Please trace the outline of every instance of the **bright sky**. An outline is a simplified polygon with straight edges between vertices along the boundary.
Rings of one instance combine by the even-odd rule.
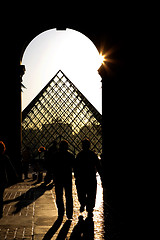
[[[55,29],[51,29],[40,34],[30,42],[25,51],[22,60],[22,64],[25,65],[26,69],[25,75],[23,77],[23,83],[27,89],[23,89],[22,98],[22,111],[42,89],[54,76],[58,71],[58,70],[62,70],[64,73],[83,94],[95,107],[102,114],[102,99],[101,78],[97,71],[101,64],[101,58],[99,53],[97,49],[90,39],[81,33],[74,30],[68,29],[65,31],[58,31]]]

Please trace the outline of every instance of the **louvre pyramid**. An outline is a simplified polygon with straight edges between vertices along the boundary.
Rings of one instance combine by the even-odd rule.
[[[59,141],[64,139],[69,142],[69,150],[75,154],[77,154],[81,149],[81,141],[85,138],[90,139],[91,145],[91,149],[95,151],[98,155],[102,153],[102,116],[94,107],[75,86],[65,75],[60,69],[57,73],[41,91],[23,111],[22,114],[22,151],[25,147],[29,147],[31,150],[34,157],[38,154],[38,148],[43,145],[47,150],[50,146],[54,139],[59,143]]]

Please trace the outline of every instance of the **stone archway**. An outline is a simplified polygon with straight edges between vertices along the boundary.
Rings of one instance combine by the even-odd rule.
[[[82,34],[74,30],[69,29],[68,31],[61,31],[57,33],[57,29],[50,29],[40,34],[34,38],[26,48],[23,54],[22,64],[28,64],[28,67],[33,68],[30,72],[36,76],[28,80],[32,82],[31,85],[30,90],[28,90],[30,96],[35,85],[37,93],[41,91],[48,83],[48,82],[57,72],[57,70],[62,69],[66,74],[70,73],[72,77],[72,82],[76,85],[75,88],[77,88],[81,91],[85,98],[89,96],[85,96],[89,90],[92,94],[93,91],[94,99],[96,94],[98,99],[97,87],[94,88],[94,84],[93,77],[95,73],[99,77],[98,73],[98,69],[100,65],[99,60],[99,53],[92,41]],[[38,78],[37,74],[42,75],[43,71],[39,74],[40,69],[37,67],[36,75],[34,72],[35,66],[38,60],[37,66],[41,65],[42,67],[47,65],[47,68],[49,63],[55,60],[55,62],[51,64],[51,76],[47,77],[46,70],[44,78],[45,81],[45,86],[39,88],[37,91],[38,83]],[[93,76],[88,75],[88,79],[84,80],[85,75],[77,79],[79,79],[76,83],[74,82],[75,78],[83,72],[86,73],[86,69],[85,68],[88,63],[87,70],[90,75],[92,70],[94,72]],[[66,50],[64,52],[64,47],[68,47],[69,54],[65,56],[65,60],[60,58],[64,57],[64,53]],[[53,72],[54,65],[59,58],[60,60],[60,62],[54,70],[56,72]],[[61,51],[61,47],[63,49],[62,53],[59,57],[56,52],[58,47],[58,51]],[[30,62],[32,61],[31,54],[35,59],[31,66]],[[59,41],[63,41],[63,36],[65,40],[61,43],[59,48]],[[78,47],[81,50],[77,50],[76,55],[74,52]],[[37,98],[36,96],[30,98],[32,102],[34,97]],[[82,86],[78,82],[83,81]],[[89,134],[93,137],[94,135],[92,130],[92,134]],[[72,76],[72,71],[76,72]],[[86,80],[89,82],[87,86],[86,84]],[[76,63],[73,68],[74,60]],[[102,91],[100,86],[99,91]],[[98,111],[96,109],[95,108],[94,112]],[[88,91],[84,93],[85,89]],[[100,114],[98,112],[94,115]],[[50,57],[51,53],[54,54]],[[33,81],[36,79],[35,84]],[[72,45],[70,42],[68,41],[72,41]],[[82,55],[81,52],[85,52]],[[80,88],[84,85],[84,88]],[[54,55],[56,56],[54,60]],[[34,128],[36,127],[34,123]],[[99,151],[101,151],[98,146]],[[68,60],[69,64],[66,61]],[[24,88],[24,92],[26,91]],[[37,52],[36,47],[38,50]],[[69,52],[72,51],[73,53]],[[102,84],[99,82],[100,85]],[[102,99],[98,100],[101,101]],[[30,75],[27,76],[30,77]]]
[[[101,82],[101,78],[97,71],[100,66],[101,59],[98,51],[95,45],[89,38],[77,31],[70,29],[63,31],[58,31],[55,29],[51,29],[41,33],[34,38],[29,44],[26,48],[24,52],[21,60],[22,64],[26,65],[27,70],[24,79],[24,84],[27,88],[27,90],[24,90],[24,95],[25,103],[23,103],[23,109],[41,90],[56,73],[60,69],[67,74],[67,75],[76,86],[98,110],[101,114],[102,109]],[[96,99],[93,95],[97,95]]]

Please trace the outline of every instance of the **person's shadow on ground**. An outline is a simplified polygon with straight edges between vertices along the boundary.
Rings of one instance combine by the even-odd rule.
[[[80,239],[89,240],[94,240],[94,223],[92,218],[86,218],[84,221],[83,216],[80,216],[79,219],[78,223],[75,226],[71,234],[70,239],[71,240],[82,240]]]
[[[62,223],[63,219],[63,217],[58,217],[54,224],[53,225],[48,231],[45,235],[42,240],[50,240],[54,235],[60,227]],[[63,226],[60,231],[57,238],[55,239],[58,240],[65,240],[71,224],[71,220],[67,220],[63,225]]]
[[[87,240],[94,240],[94,223],[92,218],[86,218],[84,221],[83,216],[80,216],[79,219],[78,223],[75,226],[73,230],[69,239],[72,240],[82,240],[80,239]],[[51,240],[54,235],[60,227],[62,225],[63,217],[58,217],[54,224],[53,225],[48,231],[45,235],[42,240]],[[56,239],[57,240],[65,240],[71,224],[71,220],[67,220],[63,225]]]
[[[45,185],[43,182],[42,184],[36,187],[34,187],[30,189],[26,192],[24,193],[20,196],[14,199],[10,199],[2,202],[4,203],[2,204],[7,204],[11,202],[15,202],[18,201],[15,205],[15,210],[11,213],[14,214],[15,214],[19,212],[25,207],[26,207],[35,201],[41,196],[45,193],[46,190],[51,190],[53,187],[53,183],[49,184],[50,185]]]

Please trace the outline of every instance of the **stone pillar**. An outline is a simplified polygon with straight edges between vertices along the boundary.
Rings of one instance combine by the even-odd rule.
[[[15,81],[12,84],[13,89],[11,89],[12,91],[12,100],[11,107],[7,110],[10,111],[8,115],[9,115],[10,121],[8,121],[9,126],[8,137],[8,154],[18,176],[18,180],[21,180],[22,176],[21,156],[21,152],[22,134],[22,119],[21,100],[21,92],[22,78],[25,72],[25,67],[24,65],[21,65],[17,66],[14,73],[15,73],[14,77]]]
[[[102,150],[103,148],[102,157],[102,163],[104,172],[104,176],[105,186],[106,184],[106,168],[105,168],[107,161],[106,153],[107,149],[107,137],[108,139],[107,132],[107,121],[108,117],[107,110],[107,98],[105,98],[105,94],[107,79],[107,73],[105,68],[103,64],[102,64],[100,68],[98,70],[99,75],[102,77]]]
[[[16,163],[17,163],[16,169],[20,179],[21,179],[22,172],[21,165],[21,156],[22,138],[22,93],[21,95],[22,89],[22,78],[25,72],[25,66],[23,65],[19,65],[17,69],[17,144],[17,159]]]

